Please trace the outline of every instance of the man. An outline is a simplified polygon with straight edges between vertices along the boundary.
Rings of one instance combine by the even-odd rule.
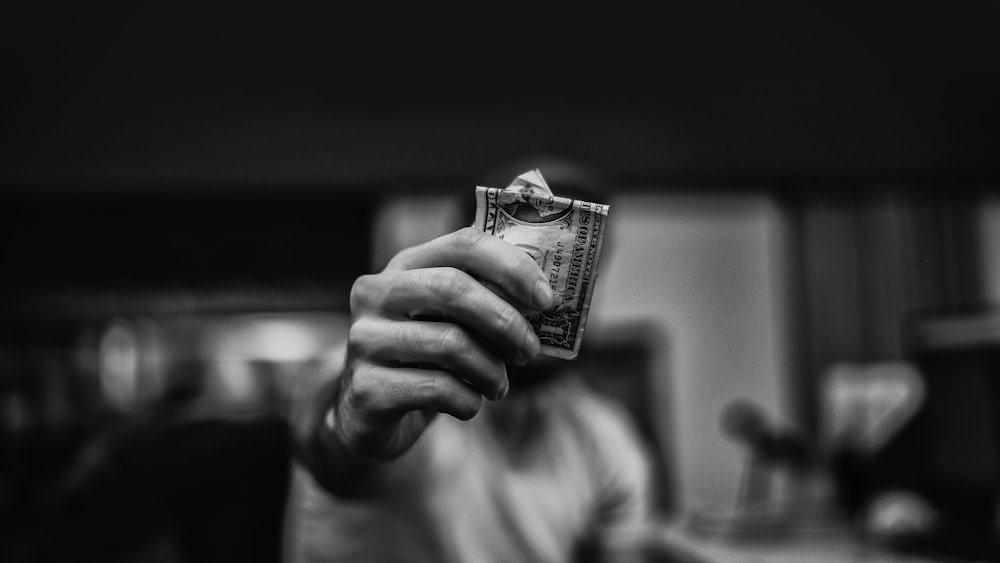
[[[647,517],[650,473],[640,445],[624,414],[563,370],[565,362],[539,357],[540,343],[520,311],[547,309],[554,297],[540,269],[522,249],[467,227],[397,254],[380,274],[359,277],[350,294],[352,324],[346,349],[319,370],[295,419],[304,467],[297,468],[289,513],[286,553],[293,562],[351,561],[510,562],[572,561],[586,556],[614,560],[636,555]]]

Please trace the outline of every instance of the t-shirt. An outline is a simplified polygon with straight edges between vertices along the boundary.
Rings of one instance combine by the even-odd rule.
[[[646,455],[625,413],[609,400],[595,394],[577,378],[569,377],[531,392],[528,398],[511,396],[531,426],[530,439],[513,447],[503,436],[487,409],[501,407],[487,402],[475,418],[465,422],[440,414],[408,453],[391,462],[383,491],[374,498],[348,499],[336,497],[322,489],[303,466],[295,466],[286,533],[286,560],[293,563],[336,562],[431,562],[436,563],[569,562],[583,540],[607,544],[627,542],[641,534],[648,515],[650,476]]]

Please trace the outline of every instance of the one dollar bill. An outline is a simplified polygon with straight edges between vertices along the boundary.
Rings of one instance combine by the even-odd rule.
[[[554,196],[538,169],[521,174],[508,188],[476,187],[476,228],[524,249],[536,262],[547,277],[554,294],[554,305],[545,312],[530,314],[527,318],[541,342],[543,355],[572,360],[578,355],[596,282],[607,224],[609,205]]]

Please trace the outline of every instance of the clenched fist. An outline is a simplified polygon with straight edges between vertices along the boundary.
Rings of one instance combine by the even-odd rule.
[[[523,250],[469,227],[400,252],[380,274],[362,276],[355,282],[350,299],[352,319],[345,366],[337,393],[324,422],[333,438],[348,451],[364,459],[377,462],[391,460],[408,451],[439,411],[466,420],[478,413],[483,397],[494,401],[505,396],[509,386],[504,361],[524,362],[540,354],[540,344],[521,311],[548,309],[554,297],[539,267]]]

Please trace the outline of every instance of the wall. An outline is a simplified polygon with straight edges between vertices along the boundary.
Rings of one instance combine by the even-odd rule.
[[[1000,196],[993,194],[989,197],[985,198],[979,210],[980,257],[982,272],[981,278],[982,298],[986,303],[996,306],[1000,306]]]
[[[685,509],[734,501],[743,457],[740,449],[719,432],[719,412],[733,399],[743,397],[759,403],[772,417],[787,418],[789,335],[787,325],[788,293],[785,283],[788,258],[784,249],[788,232],[785,218],[766,196],[749,193],[692,195],[628,195],[615,198],[612,203],[611,252],[601,269],[589,330],[597,334],[626,322],[647,321],[659,327],[664,352],[659,356],[660,392],[666,412],[662,430],[672,437],[678,499]]]

